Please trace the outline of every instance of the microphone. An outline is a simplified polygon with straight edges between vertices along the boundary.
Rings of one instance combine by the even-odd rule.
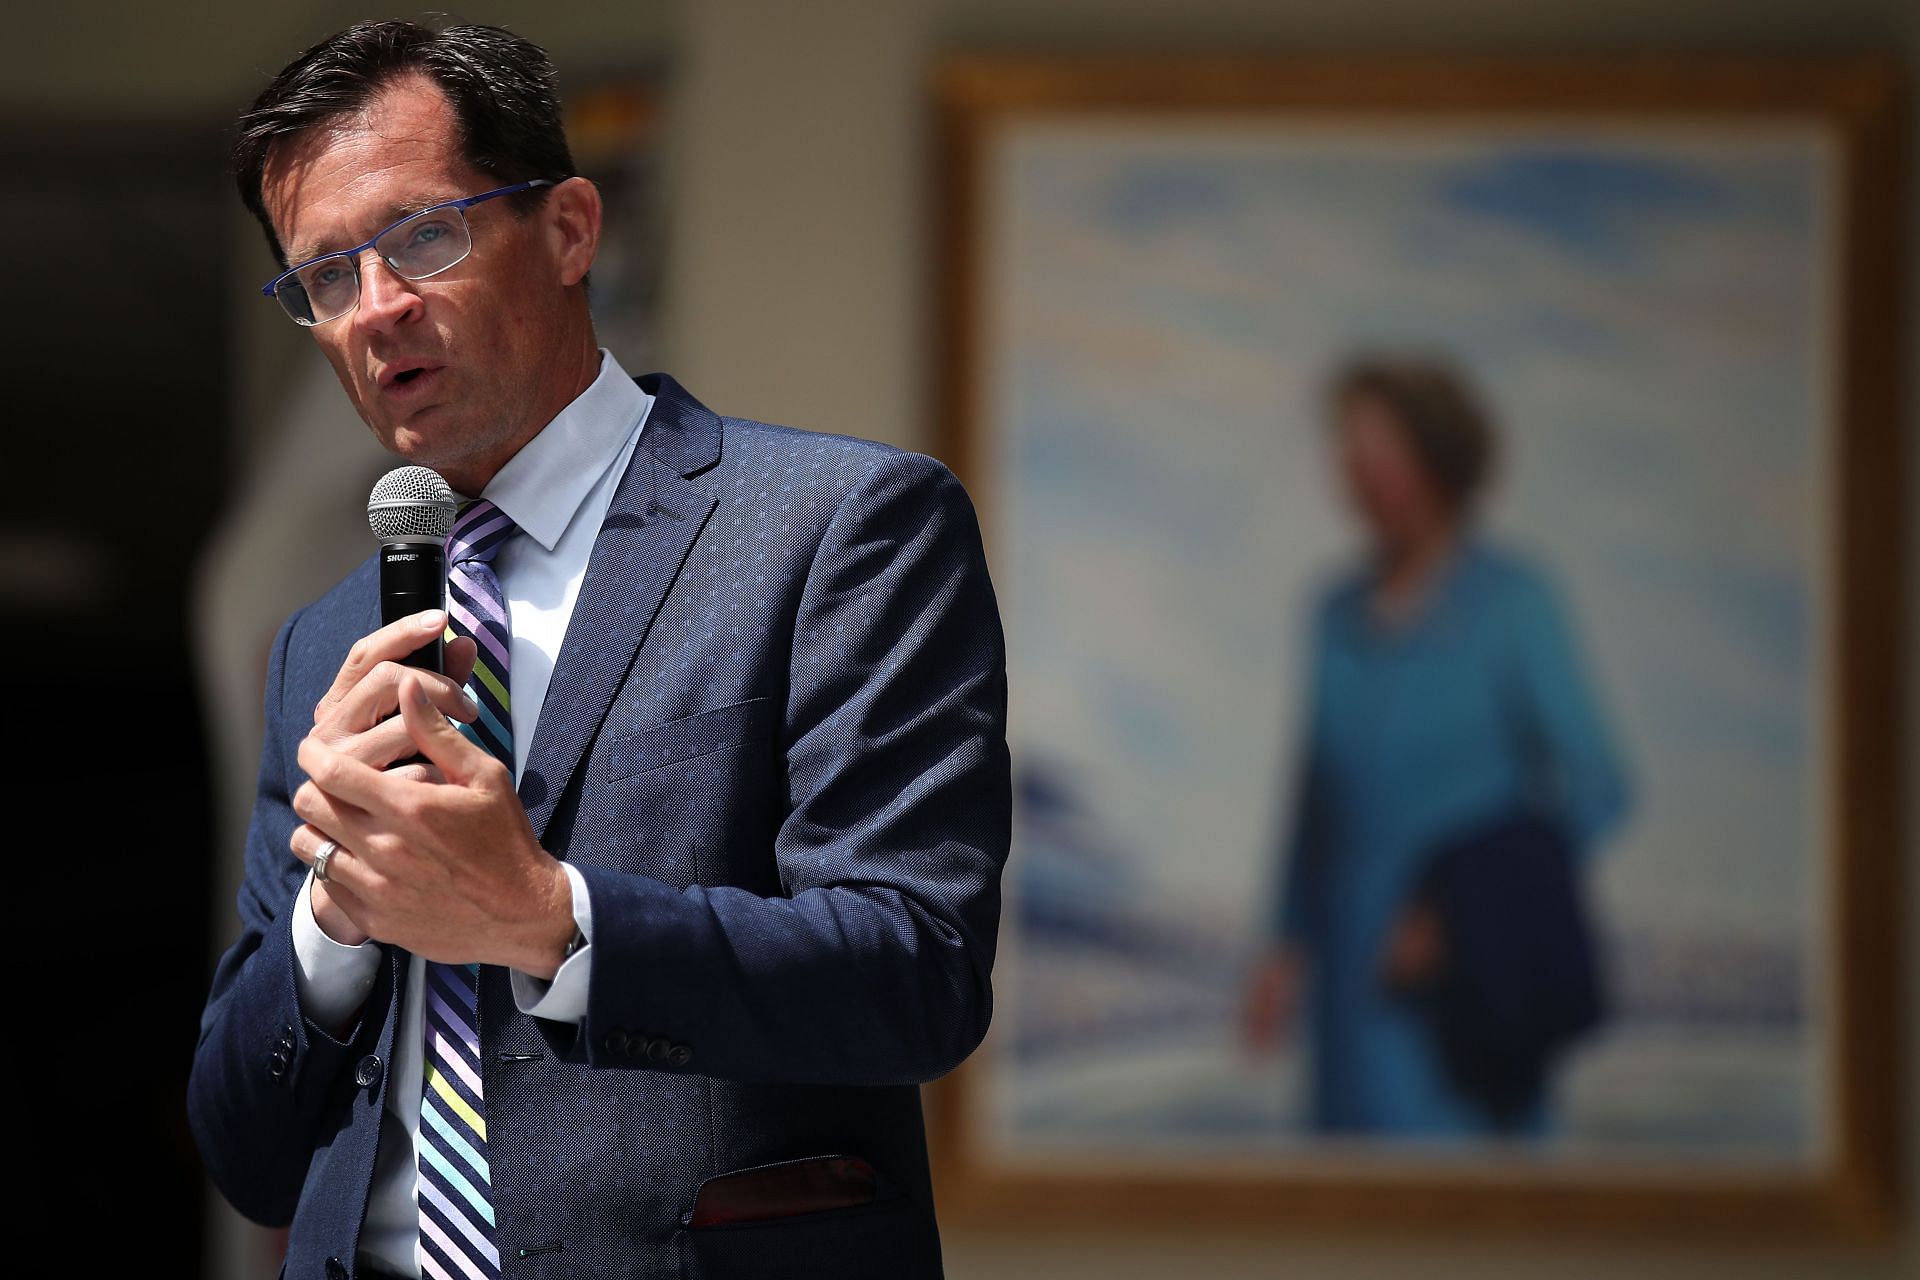
[[[382,625],[422,611],[445,608],[444,593],[447,573],[445,543],[457,516],[458,502],[441,475],[423,466],[405,466],[388,472],[373,486],[366,509],[371,530],[380,541],[380,604]],[[438,635],[403,659],[403,665],[443,673],[443,638]]]

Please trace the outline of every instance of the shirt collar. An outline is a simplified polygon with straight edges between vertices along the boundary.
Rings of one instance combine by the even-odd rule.
[[[632,380],[608,350],[600,347],[600,368],[596,379],[498,470],[481,495],[494,502],[522,531],[551,552],[597,482],[617,460],[628,437],[650,407],[651,397]]]

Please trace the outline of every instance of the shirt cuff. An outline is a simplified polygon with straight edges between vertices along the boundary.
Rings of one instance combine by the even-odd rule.
[[[509,969],[509,980],[516,1005],[521,1013],[551,1021],[579,1023],[587,1014],[592,934],[591,903],[584,877],[572,864],[562,862],[571,887],[573,918],[587,942],[563,963],[550,982],[514,969]]]
[[[314,916],[311,901],[312,872],[308,872],[293,906],[291,923],[297,997],[303,1013],[318,1026],[330,1030],[349,1025],[376,981],[383,950],[371,941],[349,947],[326,935]]]

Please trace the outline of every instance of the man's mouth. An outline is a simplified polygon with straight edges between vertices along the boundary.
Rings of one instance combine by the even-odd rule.
[[[433,365],[410,366],[403,365],[381,375],[378,381],[382,390],[389,393],[412,393],[430,383],[440,371],[442,367]]]

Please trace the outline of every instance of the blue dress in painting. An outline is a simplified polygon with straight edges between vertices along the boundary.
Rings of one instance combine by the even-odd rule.
[[[1545,574],[1515,553],[1471,533],[1457,542],[1414,615],[1390,624],[1371,616],[1371,571],[1350,572],[1323,594],[1314,617],[1311,699],[1275,924],[1306,960],[1306,1017],[1311,1061],[1311,1122],[1320,1132],[1401,1136],[1475,1135],[1493,1130],[1486,1117],[1450,1087],[1420,1017],[1385,989],[1381,972],[1387,941],[1421,873],[1424,854],[1447,836],[1528,805],[1555,815],[1584,855],[1626,808],[1627,783],[1556,592]],[[1545,1106],[1528,1127],[1546,1125]]]

